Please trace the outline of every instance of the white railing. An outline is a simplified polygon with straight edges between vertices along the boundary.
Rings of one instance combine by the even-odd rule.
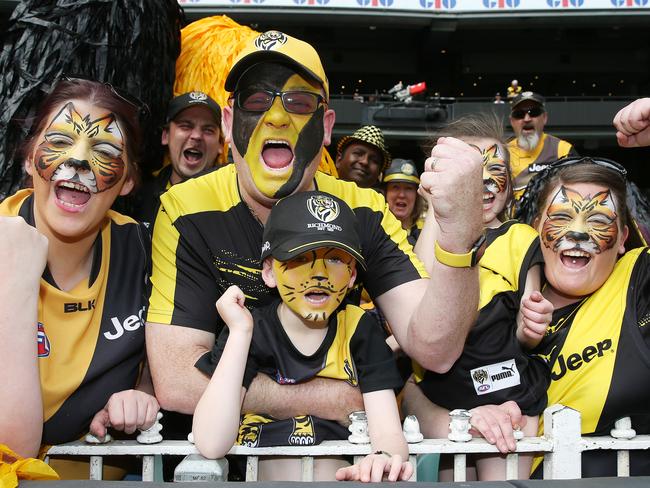
[[[635,435],[628,418],[619,420],[611,436],[593,437],[580,437],[580,413],[563,405],[553,405],[544,411],[545,432],[542,437],[525,438],[518,440],[516,452],[507,455],[505,479],[516,479],[518,475],[518,454],[535,452],[544,454],[544,479],[581,479],[581,452],[600,449],[618,451],[618,476],[629,476],[629,450],[650,449],[650,435]],[[142,456],[142,481],[154,481],[154,457],[161,455],[197,455],[198,451],[192,443],[185,441],[165,441],[155,444],[142,444],[135,441],[114,441],[104,444],[90,444],[79,441],[51,447],[46,455],[91,456],[89,479],[96,480],[102,479],[103,456],[124,455]],[[289,456],[300,458],[302,462],[302,481],[313,481],[313,459],[322,456],[343,455],[356,457],[370,454],[370,444],[353,444],[347,441],[325,441],[317,446],[293,446],[262,448],[234,446],[228,454],[247,457],[246,481],[257,481],[259,456]],[[454,455],[454,481],[465,481],[466,454],[498,453],[496,447],[481,439],[475,438],[465,442],[452,441],[448,439],[425,439],[420,442],[409,444],[411,461],[415,467],[417,456],[434,453]],[[416,481],[415,474],[411,481]]]

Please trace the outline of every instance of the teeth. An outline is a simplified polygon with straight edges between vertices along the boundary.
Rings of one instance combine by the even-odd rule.
[[[88,188],[83,185],[74,182],[68,181],[64,181],[58,186],[72,189],[86,193],[90,193],[89,192]]]
[[[564,255],[568,257],[584,257],[589,258],[591,257],[589,253],[576,249],[572,250],[564,251],[563,254]]]
[[[280,140],[268,140],[264,143],[267,144],[282,145],[289,146],[289,145],[286,141]]]

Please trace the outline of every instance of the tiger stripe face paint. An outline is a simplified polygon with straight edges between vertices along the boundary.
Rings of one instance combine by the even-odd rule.
[[[353,282],[355,271],[356,262],[351,255],[338,248],[320,248],[302,254],[288,261],[284,262],[273,260],[272,269],[278,289],[284,303],[295,313],[303,319],[316,322],[322,322],[327,320],[342,302]]]
[[[41,142],[38,146],[35,159],[35,167],[40,177],[47,181],[67,181],[71,192],[100,193],[109,189],[121,181],[127,167],[123,159],[124,143],[122,130],[113,113],[106,113],[94,118],[89,114],[78,111],[72,101],[62,107],[45,130]]]
[[[276,199],[288,196],[296,190],[303,179],[307,168],[318,159],[324,138],[324,128],[323,124],[325,105],[320,105],[315,113],[307,114],[288,113],[284,108],[280,97],[276,97],[271,107],[266,112],[248,112],[239,108],[235,101],[233,112],[233,123],[232,136],[235,148],[248,167],[247,172],[240,172],[240,178],[248,172],[256,188],[266,197]],[[280,92],[287,91],[304,91],[320,94],[318,86],[304,78],[288,67],[271,63],[263,63],[252,68],[241,77],[237,90],[259,88]]]

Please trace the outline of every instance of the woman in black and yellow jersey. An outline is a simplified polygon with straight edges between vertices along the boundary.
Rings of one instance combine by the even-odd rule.
[[[522,218],[529,218],[540,233],[540,246],[545,262],[543,295],[556,307],[551,323],[536,351],[550,366],[551,381],[547,392],[549,405],[559,403],[581,412],[583,435],[608,435],[617,419],[631,415],[637,433],[650,433],[650,395],[646,386],[650,380],[650,295],[650,250],[646,247],[628,208],[626,170],[613,161],[596,158],[569,158],[553,163],[529,184],[522,208]],[[582,453],[582,477],[616,476],[616,453],[612,451],[591,451]],[[650,458],[643,452],[631,453],[631,473],[650,475]],[[540,458],[535,462],[536,476],[541,475]]]
[[[467,338],[462,355],[447,372],[440,374],[426,370],[415,363],[413,380],[405,388],[403,407],[405,411],[417,415],[425,437],[447,437],[450,409],[471,409],[473,427],[503,452],[514,449],[514,441],[509,443],[486,427],[497,405],[505,404],[506,412],[510,405],[524,413],[512,422],[523,428],[525,434],[532,435],[536,432],[537,418],[545,406],[545,392],[548,382],[548,368],[542,360],[531,356],[525,348],[530,328],[544,330],[550,319],[551,305],[539,295],[539,256],[536,250],[537,233],[529,226],[506,220],[505,216],[512,194],[507,150],[503,140],[502,124],[496,117],[485,114],[474,114],[458,119],[442,130],[442,136],[457,138],[479,151],[483,157],[483,219],[486,243],[478,261],[480,289],[479,315]],[[474,458],[478,479],[505,479],[505,460],[497,456],[478,456]],[[446,258],[429,245],[428,232],[435,232],[434,221],[430,212],[415,250],[426,265],[435,258],[444,263]],[[525,478],[532,461],[531,456],[520,456],[520,472]],[[522,334],[518,337],[516,321],[520,307],[522,312]],[[440,479],[451,477],[451,469],[442,469]],[[504,427],[511,430],[509,417]]]
[[[143,106],[108,84],[67,77],[57,83],[40,108],[25,147],[25,167],[33,182],[33,188],[20,191],[0,203],[0,278],[0,356],[3,362],[3,384],[0,390],[0,442],[23,456],[35,456],[42,446],[75,440],[89,431],[102,438],[109,426],[128,433],[153,425],[159,406],[141,368],[145,353],[143,320],[149,262],[146,230],[132,220],[109,209],[117,197],[129,193],[136,179],[140,132],[138,118]]]

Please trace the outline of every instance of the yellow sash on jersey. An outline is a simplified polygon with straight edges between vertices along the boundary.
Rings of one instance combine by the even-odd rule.
[[[355,332],[361,318],[365,312],[360,307],[348,306],[343,310],[339,311],[336,316],[337,320],[337,331],[333,342],[328,351],[325,364],[322,370],[317,373],[316,376],[343,380],[354,386],[358,386],[358,379],[350,348],[350,341]]]
[[[547,392],[549,405],[560,403],[581,412],[582,420],[581,433],[586,434],[593,433],[596,429],[609,392],[623,319],[625,313],[630,277],[638,256],[644,249],[640,248],[630,251],[618,261],[612,273],[603,286],[590,296],[575,313],[573,320],[563,321],[558,327],[570,323],[570,330],[560,352],[551,369],[552,380]],[[538,436],[543,432],[543,418],[540,418]],[[540,456],[534,461],[533,470],[542,461]],[[549,330],[555,332],[553,323]]]

